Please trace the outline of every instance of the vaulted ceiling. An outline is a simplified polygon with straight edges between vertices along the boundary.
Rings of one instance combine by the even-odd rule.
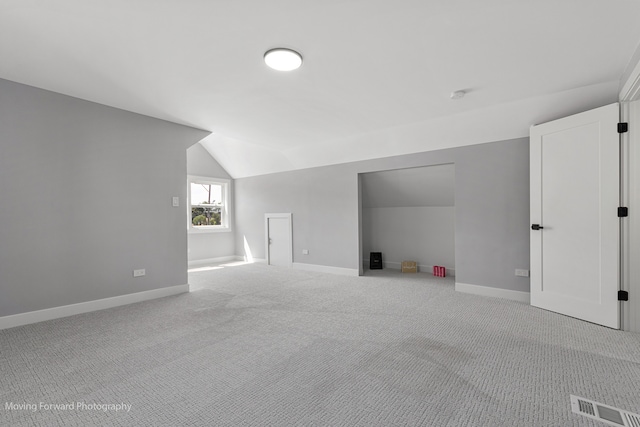
[[[526,136],[530,125],[616,101],[621,76],[640,40],[640,3],[636,0],[322,0],[179,0],[55,0],[0,0],[0,77],[115,107],[211,131],[203,144],[233,178]],[[261,59],[266,50],[279,46],[297,49],[305,57],[302,68],[286,74],[267,68]],[[468,91],[463,99],[452,101],[449,96],[455,89]]]

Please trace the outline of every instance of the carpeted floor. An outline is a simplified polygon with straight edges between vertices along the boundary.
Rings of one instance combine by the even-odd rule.
[[[0,331],[0,424],[10,426],[165,426],[587,426],[604,425],[570,413],[570,393],[637,413],[640,409],[640,335],[616,331],[509,301],[454,292],[452,279],[434,278],[430,274],[403,275],[396,271],[371,271],[359,278],[284,269],[254,264],[191,272],[192,293]]]

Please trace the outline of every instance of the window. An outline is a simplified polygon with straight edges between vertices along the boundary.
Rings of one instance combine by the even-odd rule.
[[[208,178],[196,177],[189,177],[189,187],[188,191],[189,207],[189,231],[229,231],[229,209],[228,205],[229,181]]]

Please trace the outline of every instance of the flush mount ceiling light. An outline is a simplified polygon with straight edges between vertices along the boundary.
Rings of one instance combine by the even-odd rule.
[[[463,90],[459,90],[451,93],[450,97],[453,101],[454,100],[460,99],[464,97],[466,93],[467,92]]]
[[[264,62],[271,68],[280,71],[291,71],[299,68],[302,64],[302,56],[297,52],[293,50],[285,48],[276,48],[267,51],[264,55]]]

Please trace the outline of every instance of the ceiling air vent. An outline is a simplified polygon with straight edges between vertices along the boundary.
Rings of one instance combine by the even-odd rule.
[[[578,414],[600,421],[613,426],[636,427],[640,427],[640,415],[632,413],[600,403],[576,396],[570,394],[572,412]]]

